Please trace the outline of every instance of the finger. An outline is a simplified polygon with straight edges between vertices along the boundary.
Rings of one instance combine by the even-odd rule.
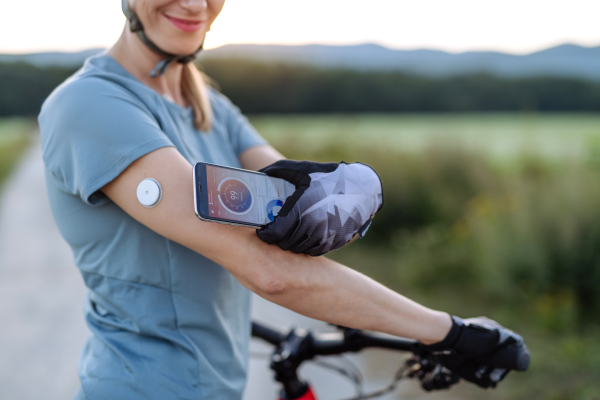
[[[296,253],[305,253],[311,255],[310,250],[319,242],[319,238],[312,235],[305,234],[302,238],[299,239],[297,243],[293,244],[295,245],[290,249]]]
[[[275,244],[279,245],[287,239],[291,237],[298,228],[300,222],[295,214],[291,213],[284,217],[280,216],[276,217],[274,221],[256,232],[259,238],[269,244]],[[290,247],[283,249],[286,250]]]
[[[308,250],[318,245],[322,238],[322,229],[325,224],[323,221],[314,221],[310,223],[303,218],[300,223],[301,227],[294,232],[293,238],[294,242],[290,249],[296,253],[305,253],[309,254]]]
[[[314,243],[306,250],[304,252],[312,256],[319,256],[325,254],[329,252],[337,249],[341,247],[349,242],[349,240],[341,240],[336,233],[324,240],[314,240]]]
[[[295,230],[288,235],[284,240],[280,241],[279,245],[284,246],[288,249],[294,249],[298,253],[302,252],[324,239],[328,224],[327,219],[327,213],[325,209],[316,209],[309,213],[306,213],[302,205],[297,203],[290,214],[284,218],[293,218],[298,219],[298,225]]]
[[[495,387],[497,383],[505,377],[508,372],[508,370],[503,374],[494,374],[494,380],[491,379],[490,375],[495,369],[489,367],[484,365],[480,365],[467,360],[460,369],[458,373],[462,378],[470,382],[474,383],[483,388]]]
[[[291,250],[303,243],[309,238],[312,238],[314,234],[314,226],[305,219],[297,217],[297,209],[295,208],[291,214],[281,219],[285,220],[294,219],[293,229],[291,229],[278,241],[278,246],[285,250]],[[279,216],[275,219],[278,220]]]
[[[489,377],[491,381],[496,382],[498,382],[502,380],[510,371],[511,370],[499,368],[495,368],[489,373]]]
[[[454,371],[458,371],[464,363],[466,358],[459,356],[455,354],[438,354],[436,356],[440,363],[450,370]]]

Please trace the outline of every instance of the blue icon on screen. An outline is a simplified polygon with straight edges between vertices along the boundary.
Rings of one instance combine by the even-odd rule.
[[[266,207],[267,215],[270,221],[274,221],[275,216],[277,216],[280,210],[284,203],[280,200],[271,200],[267,205]]]

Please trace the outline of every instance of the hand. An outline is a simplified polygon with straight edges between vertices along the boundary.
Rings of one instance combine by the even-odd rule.
[[[270,176],[281,178],[295,185],[297,190],[288,197],[275,220],[257,232],[259,238],[270,244],[277,244],[281,249],[318,256],[341,247],[350,241],[357,232],[361,238],[370,225],[373,216],[383,205],[382,185],[379,177],[373,169],[361,163],[320,163],[308,161],[280,160],[260,170]]]
[[[482,317],[467,319],[463,320],[457,317],[452,317],[453,321],[452,327],[445,339],[438,343],[430,345],[423,345],[424,348],[435,354],[444,366],[464,379],[474,383],[484,388],[493,387],[507,375],[510,370],[524,371],[528,369],[530,359],[528,350],[521,336],[503,327],[495,321]]]

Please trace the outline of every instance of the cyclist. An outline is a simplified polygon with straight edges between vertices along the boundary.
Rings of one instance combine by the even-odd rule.
[[[523,343],[518,336],[498,325],[469,324],[440,311],[428,309],[331,260],[286,250],[263,242],[253,230],[199,221],[193,212],[192,163],[200,160],[258,171],[284,158],[259,136],[226,97],[209,88],[191,62],[197,54],[211,25],[223,7],[224,0],[131,0],[122,4],[129,21],[117,42],[105,53],[88,59],[83,68],[53,92],[44,105],[39,118],[49,199],[58,228],[72,249],[88,291],[85,303],[85,319],[92,333],[83,350],[78,368],[81,384],[76,399],[239,399],[245,384],[250,333],[250,290],[273,302],[310,317],[353,328],[374,330],[418,340],[447,356],[449,368],[484,387],[493,385],[506,374],[492,374],[497,368],[514,369],[515,357],[506,357],[505,346]],[[138,184],[150,176],[162,185],[162,198],[155,208],[142,207],[135,195]]]

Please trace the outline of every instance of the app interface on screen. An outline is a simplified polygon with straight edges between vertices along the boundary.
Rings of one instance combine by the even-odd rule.
[[[209,216],[219,218],[259,224],[266,224],[274,220],[284,203],[285,199],[295,191],[295,186],[281,179],[235,170],[207,165],[207,184],[208,208]]]

